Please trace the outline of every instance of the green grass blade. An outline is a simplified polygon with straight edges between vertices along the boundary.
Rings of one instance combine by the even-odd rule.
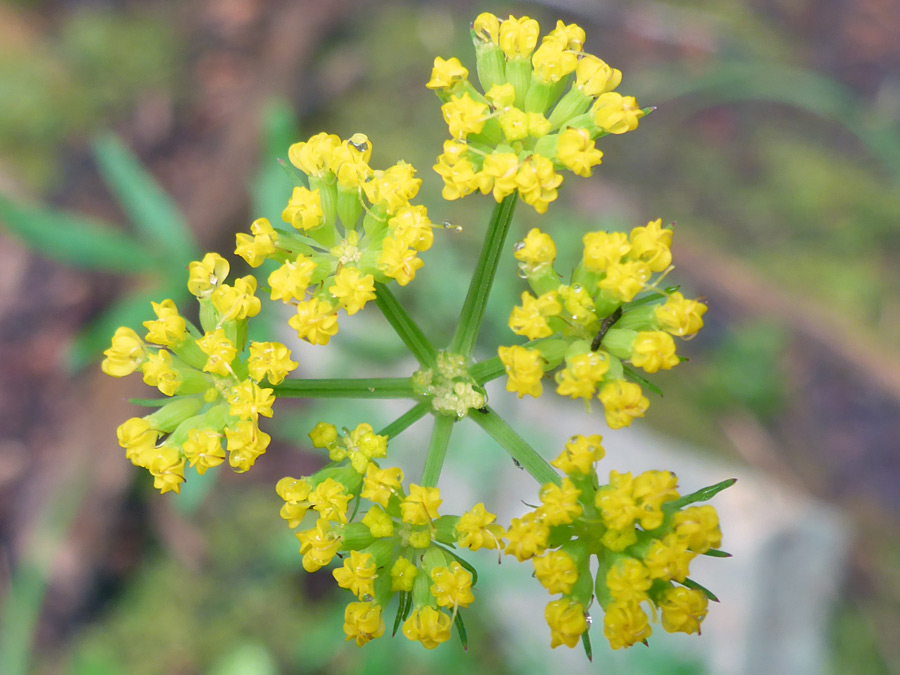
[[[103,135],[94,140],[94,152],[101,174],[116,198],[128,215],[139,237],[161,254],[163,259],[168,259],[178,265],[198,257],[198,250],[185,220],[176,204],[126,147],[114,135]]]
[[[145,247],[127,235],[104,223],[46,208],[22,205],[0,194],[0,224],[37,253],[59,262],[76,267],[127,274],[143,272],[156,267],[156,261],[148,255]]]

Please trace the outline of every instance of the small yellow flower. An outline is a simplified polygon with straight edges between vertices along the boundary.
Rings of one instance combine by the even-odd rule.
[[[621,71],[613,68],[597,57],[590,54],[584,54],[576,67],[576,79],[575,86],[587,96],[596,97],[615,88],[620,84],[622,77]]]
[[[661,219],[649,222],[645,227],[635,227],[630,234],[630,241],[632,249],[632,255],[647,263],[652,272],[662,272],[668,268],[672,260],[672,255],[670,250],[673,232],[671,228],[662,228]]]
[[[229,453],[229,464],[235,472],[242,473],[248,471],[260,455],[264,454],[270,441],[270,436],[259,429],[255,421],[249,420],[242,420],[225,428],[226,448]]]
[[[300,301],[297,306],[297,314],[288,320],[288,324],[297,331],[298,337],[316,345],[327,345],[331,337],[338,333],[337,315],[331,304],[326,301],[313,297],[310,301]]]
[[[592,272],[603,273],[611,266],[620,262],[631,251],[631,246],[626,235],[618,232],[610,233],[600,231],[587,233],[583,237],[584,250],[583,259],[585,267]]]
[[[464,139],[470,134],[477,134],[482,131],[489,112],[488,106],[471,98],[472,97],[466,92],[459,96],[453,95],[450,100],[441,107],[444,119],[447,124],[451,136],[456,139]]]
[[[643,112],[638,106],[634,97],[630,96],[623,96],[615,92],[608,91],[599,95],[593,105],[594,121],[597,126],[611,134],[622,134],[637,128],[639,120],[643,116]]]
[[[680,360],[675,353],[675,345],[671,336],[667,333],[659,331],[644,331],[637,334],[632,347],[631,362],[649,373],[654,373],[660,370],[668,370],[679,364]]]
[[[636,295],[642,291],[651,274],[648,265],[642,261],[626,260],[627,261],[612,264],[606,268],[606,277],[598,282],[598,287],[606,292],[613,298],[622,302],[630,302]]]
[[[159,489],[161,494],[172,491],[180,494],[180,488],[185,479],[184,474],[185,460],[174,446],[162,445],[149,454],[145,466],[154,478],[154,488]]]
[[[578,572],[574,559],[564,551],[559,550],[547,552],[544,556],[532,558],[536,577],[551,595],[559,593],[566,594],[570,593],[573,585],[578,579]]]
[[[601,164],[603,153],[596,146],[587,130],[580,128],[566,128],[559,136],[556,153],[556,158],[567,168],[577,175],[585,177],[589,177],[592,173],[592,167]]]
[[[383,635],[385,628],[381,607],[373,602],[352,602],[346,608],[343,628],[347,637],[346,641],[354,640],[358,646],[362,646],[368,642]]]
[[[337,300],[340,307],[344,308],[348,315],[353,315],[362,309],[368,301],[375,299],[374,282],[374,277],[370,274],[363,275],[358,269],[350,267],[344,267],[334,277],[334,284],[327,290]]]
[[[120,327],[116,331],[111,341],[111,347],[104,351],[105,358],[101,365],[102,372],[114,377],[123,377],[137,371],[146,358],[147,353],[144,343],[133,329],[126,327]]]
[[[679,292],[675,292],[668,296],[666,303],[656,308],[655,315],[662,329],[673,335],[684,337],[695,335],[703,326],[703,316],[708,309],[706,305],[694,300],[688,300]]]
[[[570,479],[566,476],[558,486],[554,483],[547,483],[539,490],[539,495],[542,505],[539,510],[542,517],[547,525],[552,526],[572,523],[577,518],[583,514],[583,507],[577,502],[582,490],[577,489]]]
[[[534,153],[529,159],[521,164],[516,175],[516,183],[520,195],[524,201],[534,207],[536,212],[541,214],[545,213],[550,202],[554,201],[558,195],[557,187],[562,183],[563,178],[554,171],[552,160]]]
[[[605,451],[601,444],[602,436],[597,434],[586,437],[581,435],[574,436],[566,443],[563,452],[550,464],[567,474],[578,474],[589,475],[593,470],[593,464],[605,457]]]
[[[257,315],[261,308],[260,300],[255,296],[257,281],[251,274],[241,278],[236,279],[233,287],[226,284],[221,285],[211,294],[210,298],[213,305],[220,314],[224,320],[240,320]]]
[[[169,298],[160,303],[151,302],[154,313],[158,316],[156,320],[143,322],[144,327],[149,329],[145,339],[149,342],[169,347],[175,347],[182,343],[187,335],[185,320],[179,314],[174,302]]]
[[[250,342],[247,366],[249,375],[259,383],[266,376],[269,382],[274,385],[281,383],[287,374],[298,366],[298,363],[291,360],[291,351],[284,345],[277,342]]]
[[[188,288],[191,293],[199,298],[208,297],[227,278],[230,268],[229,262],[216,253],[207,253],[201,261],[194,261],[189,264],[189,275]]]
[[[236,233],[236,247],[234,253],[242,258],[253,268],[260,267],[267,257],[275,252],[277,236],[268,219],[264,218],[259,218],[250,225],[253,236],[243,233]]]
[[[537,228],[532,228],[528,233],[523,241],[515,247],[514,256],[520,262],[527,273],[538,273],[553,263],[557,253],[555,245],[550,235],[542,232]]]
[[[479,503],[460,517],[455,527],[457,535],[457,545],[474,551],[482,548],[491,549],[503,549],[502,538],[506,532],[503,527],[495,523],[496,515],[491,513],[486,510],[483,503]]]
[[[352,496],[340,482],[328,477],[326,480],[318,484],[308,497],[311,506],[320,514],[321,519],[347,524],[347,506]]]
[[[172,355],[167,351],[161,350],[155,354],[149,354],[141,367],[144,382],[151,386],[156,386],[164,394],[168,396],[174,396],[181,386],[182,380],[181,373],[173,366]]]
[[[296,300],[301,301],[305,299],[307,289],[311,283],[313,274],[317,271],[317,266],[312,259],[301,254],[297,256],[295,261],[287,261],[269,275],[268,281],[271,291],[271,300],[281,300],[286,303]]]
[[[373,463],[369,463],[363,481],[362,497],[387,509],[391,495],[400,495],[403,478],[403,473],[401,469],[396,467],[382,469]]]
[[[452,561],[449,567],[438,567],[431,570],[430,576],[433,582],[430,588],[430,593],[435,599],[439,607],[453,608],[460,607],[466,607],[475,601],[471,589],[473,579],[472,574],[456,561]]]
[[[339,586],[349,590],[360,599],[374,595],[374,582],[377,577],[375,557],[370,553],[361,553],[357,551],[350,551],[350,558],[345,558],[342,567],[334,569],[332,573]]]
[[[251,420],[255,423],[260,415],[267,417],[272,417],[272,406],[274,402],[273,389],[263,388],[248,378],[231,389],[228,395],[228,401],[230,405],[230,414],[245,420]]]
[[[414,609],[403,625],[402,631],[405,637],[412,641],[419,641],[427,649],[431,650],[450,639],[452,622],[450,616],[430,606]]]
[[[308,499],[313,487],[306,478],[297,479],[290,477],[284,477],[278,481],[275,488],[277,493],[285,502],[280,511],[281,518],[288,521],[289,528],[293,529],[300,524],[311,505]]]
[[[542,392],[541,378],[543,377],[543,358],[538,350],[528,348],[516,345],[508,347],[502,346],[498,348],[498,355],[506,370],[507,376],[506,390],[514,392],[521,398],[526,394],[538,398]]]
[[[507,545],[505,551],[505,555],[514,555],[521,562],[543,553],[547,546],[550,531],[546,523],[532,512],[520,518],[513,518],[507,531]]]
[[[392,580],[391,590],[395,592],[399,591],[404,592],[408,592],[412,591],[414,583],[418,570],[410,560],[400,556],[393,565],[390,572]]]
[[[648,593],[652,584],[648,570],[641,561],[634,558],[622,558],[606,573],[605,583],[613,599],[618,603],[624,605],[636,605],[648,599]]]
[[[571,648],[575,647],[588,627],[584,607],[572,598],[563,598],[550,602],[547,606],[545,612],[545,618],[551,630],[551,648],[555,648],[561,644]]]
[[[282,220],[298,230],[305,231],[317,228],[324,223],[324,215],[321,204],[321,200],[318,189],[312,190],[302,187],[295,187],[288,203],[282,213]]]
[[[461,63],[458,58],[453,57],[448,60],[436,56],[430,80],[425,86],[430,89],[445,89],[450,87],[457,82],[468,78],[468,71]]]
[[[529,57],[537,44],[540,29],[538,22],[528,17],[518,18],[511,16],[501,22],[499,28],[499,45],[508,59],[524,59]]]
[[[668,632],[682,632],[688,634],[701,633],[701,624],[708,611],[708,600],[705,594],[698,590],[681,587],[672,587],[665,590],[659,603],[663,628]]]
[[[196,467],[197,473],[203,475],[207,469],[220,465],[225,459],[225,452],[221,445],[222,438],[221,434],[211,429],[192,429],[188,435],[188,439],[183,443],[182,448],[191,467]]]
[[[443,501],[440,497],[440,490],[435,487],[424,487],[414,484],[410,484],[410,492],[400,505],[403,522],[414,525],[426,525],[438,517],[438,507]]]
[[[231,365],[237,354],[237,349],[225,334],[224,330],[220,328],[211,333],[207,333],[203,338],[197,340],[197,345],[203,353],[207,354],[207,360],[203,367],[203,372],[210,372],[225,377],[232,374]]]
[[[652,633],[652,629],[649,624],[648,618],[638,604],[632,603],[625,604],[613,603],[606,609],[604,617],[604,634],[607,638],[612,649],[616,650],[625,647],[629,647],[638,642],[645,641]]]
[[[383,248],[378,260],[378,269],[402,286],[406,286],[415,276],[416,271],[425,264],[417,255],[416,250],[407,246],[406,242],[392,237],[386,237],[383,242]]]
[[[120,446],[126,449],[126,458],[132,461],[136,466],[145,466],[144,458],[148,456],[155,451],[156,443],[160,435],[158,431],[152,428],[151,424],[146,418],[131,418],[117,427],[117,438]]]
[[[304,569],[308,572],[314,572],[330,563],[340,548],[342,540],[338,531],[332,523],[324,519],[319,519],[313,528],[296,533],[297,537],[301,544],[300,552],[303,557],[302,562]]]

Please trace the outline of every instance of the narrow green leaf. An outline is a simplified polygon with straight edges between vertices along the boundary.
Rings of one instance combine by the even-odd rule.
[[[266,104],[263,116],[262,140],[264,149],[260,168],[254,179],[251,191],[252,203],[252,211],[254,218],[264,216],[273,221],[279,216],[291,193],[293,182],[279,165],[277,160],[297,138],[296,117],[292,107],[284,101],[274,101]]]
[[[626,378],[643,386],[653,393],[661,397],[663,396],[662,390],[657,386],[639,374],[631,368],[623,365],[623,368]]]
[[[112,135],[102,135],[94,141],[94,152],[101,174],[116,198],[128,215],[138,234],[149,246],[163,254],[162,259],[169,260],[175,265],[180,266],[198,256],[198,250],[184,217],[172,199],[118,138]]]
[[[392,636],[395,636],[398,629],[402,622],[406,619],[411,603],[411,593],[407,592],[401,592],[398,597],[398,606],[392,631]]]
[[[467,651],[467,634],[463,620],[461,612],[457,610],[454,623],[461,643],[464,651]]]
[[[582,634],[581,639],[582,645],[584,649],[587,659],[592,662],[592,647],[589,634],[589,630],[585,630]]]
[[[719,602],[719,599],[708,589],[697,582],[689,578],[685,578],[685,580],[681,583],[686,587],[695,590],[701,591],[710,600],[714,602]]]
[[[726,552],[721,550],[715,549],[708,549],[703,555],[720,558],[728,558],[732,557],[732,554]]]
[[[641,306],[666,297],[667,296],[661,293],[654,292],[640,297],[629,303],[623,305],[623,311],[630,311]],[[669,293],[674,292],[666,289]],[[677,290],[678,286],[674,288]]]
[[[667,503],[662,506],[664,510],[671,512],[681,509],[688,505],[699,502],[707,501],[720,492],[735,484],[738,479],[732,478],[720,482],[711,486],[706,487]]]
[[[0,193],[0,223],[37,253],[62,263],[78,267],[127,274],[134,274],[152,269],[158,264],[146,251],[145,247],[111,226],[98,221],[40,207],[20,205]]]
[[[279,158],[277,162],[285,172],[292,184],[296,187],[308,188],[308,179],[306,175],[292,165]]]

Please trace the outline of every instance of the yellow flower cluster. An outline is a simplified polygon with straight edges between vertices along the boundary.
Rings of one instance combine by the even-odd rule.
[[[444,181],[443,197],[452,201],[474,192],[491,193],[497,202],[515,192],[539,213],[545,213],[563,179],[559,172],[567,169],[580,176],[590,176],[593,167],[601,163],[603,153],[595,146],[596,139],[609,134],[621,134],[635,129],[646,111],[639,108],[634,98],[614,91],[621,81],[621,73],[597,57],[583,51],[585,33],[578,25],[560,22],[538,42],[540,30],[538,22],[527,17],[501,19],[490,13],[481,13],[473,23],[472,36],[476,52],[477,74],[483,93],[468,80],[469,74],[458,58],[437,58],[427,87],[435,91],[443,103],[442,112],[450,134],[434,168]]]
[[[312,476],[280,479],[275,490],[284,502],[280,515],[297,534],[304,569],[312,573],[331,563],[337,554],[343,553],[343,564],[331,572],[340,587],[349,590],[356,598],[345,608],[345,636],[360,646],[384,634],[383,611],[396,594],[404,636],[430,649],[450,639],[453,623],[460,620],[457,613],[474,601],[475,570],[447,548],[457,545],[471,550],[503,548],[504,529],[493,521],[497,518],[480,503],[459,517],[438,514],[442,500],[438,488],[410,484],[405,491],[400,467],[381,468],[375,459],[385,457],[388,438],[374,433],[371,426],[363,423],[341,435],[333,425],[321,422],[309,433],[313,446],[326,449],[332,462]],[[311,511],[316,521],[304,530],[301,526]],[[362,499],[371,505],[366,509],[357,507]]]
[[[228,262],[213,252],[189,265],[188,289],[199,299],[201,330],[180,315],[172,300],[152,304],[156,319],[144,322],[147,333],[142,339],[134,330],[123,326],[116,331],[102,363],[103,372],[119,378],[140,370],[146,384],[157,387],[168,398],[158,402],[159,410],[147,416],[131,418],[117,428],[118,441],[132,462],[153,474],[155,487],[162,492],[179,491],[185,479],[186,464],[201,474],[227,460],[234,471],[246,472],[269,445],[269,436],[258,428],[259,416],[272,417],[273,391],[262,383],[279,384],[296,365],[287,347],[277,342],[248,342],[246,322],[260,311],[260,301],[255,296],[256,282],[252,275],[237,279],[232,286],[225,283],[229,270]]]
[[[541,505],[521,518],[513,519],[507,534],[506,555],[514,555],[519,561],[532,560],[535,576],[551,595],[562,594],[547,605],[545,617],[551,630],[551,647],[576,645],[591,625],[587,609],[595,595],[604,612],[604,632],[613,650],[646,641],[652,631],[646,611],[641,606],[646,604],[655,618],[659,609],[663,628],[669,632],[699,633],[711,594],[688,578],[692,558],[718,548],[721,542],[718,517],[712,505],[692,506],[731,484],[731,480],[681,498],[674,473],[650,470],[637,476],[612,471],[607,485],[600,485],[593,465],[605,456],[600,435],[578,436],[572,437],[561,454],[551,464],[566,474],[560,485],[548,484],[539,490]],[[598,570],[595,578],[591,571],[591,556],[597,557]]]
[[[557,249],[551,237],[535,228],[514,248],[521,275],[528,280],[531,291],[522,292],[521,303],[510,313],[509,328],[530,341],[527,345],[503,346],[497,351],[507,373],[507,389],[520,397],[541,395],[543,374],[561,366],[554,376],[558,395],[584,399],[586,406],[595,395],[603,404],[607,423],[612,429],[628,426],[634,418],[643,416],[649,403],[630,365],[651,374],[680,364],[673,337],[690,338],[700,330],[707,307],[697,300],[690,300],[674,289],[658,289],[658,285],[670,268],[672,231],[657,220],[626,233],[590,232],[583,237],[583,254],[566,285],[554,268]]]
[[[251,224],[251,233],[237,233],[235,253],[255,268],[270,258],[281,265],[267,277],[272,299],[296,306],[297,313],[288,321],[300,338],[317,345],[326,345],[338,330],[338,310],[353,315],[375,298],[375,282],[394,280],[405,287],[424,263],[417,255],[430,248],[433,242],[432,226],[424,206],[411,204],[421,184],[412,166],[402,161],[382,171],[369,166],[372,144],[364,134],[356,134],[344,141],[332,134],[321,133],[290,147],[288,157],[297,171],[297,186],[282,214],[282,220],[294,229],[290,231],[274,227],[263,217]]]

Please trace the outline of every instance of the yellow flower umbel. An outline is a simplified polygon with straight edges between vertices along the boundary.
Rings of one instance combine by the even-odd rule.
[[[226,284],[230,266],[222,256],[212,253],[190,264],[188,287],[200,304],[200,328],[181,316],[171,299],[152,304],[157,318],[143,323],[148,332],[143,339],[131,328],[118,328],[101,367],[108,374],[119,378],[140,370],[145,382],[173,400],[159,402],[157,411],[142,418],[133,418],[120,425],[117,436],[129,460],[152,473],[156,489],[179,492],[188,466],[202,474],[226,461],[236,472],[246,472],[265,451],[271,438],[258,427],[259,416],[272,417],[273,394],[265,384],[279,384],[296,365],[288,348],[278,342],[252,342],[247,339],[247,322],[260,311],[254,277],[238,278],[233,285]]]
[[[509,320],[509,329],[531,341],[523,346],[501,346],[498,353],[507,373],[507,389],[521,395],[541,395],[543,373],[555,370],[556,393],[575,399],[583,399],[587,407],[594,397],[601,401],[610,428],[629,426],[634,418],[643,416],[649,405],[642,388],[644,378],[636,375],[635,367],[649,374],[673,368],[680,363],[673,337],[690,338],[702,327],[706,306],[697,300],[688,300],[676,290],[659,288],[661,281],[671,268],[671,228],[663,227],[660,219],[626,233],[591,232],[583,236],[583,255],[565,285],[554,267],[556,248],[552,238],[535,227],[513,250],[521,274],[532,289],[521,294],[521,304],[513,308]]]
[[[605,456],[600,435],[573,437],[552,464],[566,474],[559,484],[549,483],[539,490],[541,505],[512,523],[505,554],[532,561],[535,576],[551,595],[561,595],[547,605],[545,616],[551,631],[551,647],[576,645],[592,624],[587,611],[595,599],[604,613],[603,631],[613,650],[643,642],[652,634],[651,620],[661,615],[663,628],[669,632],[699,633],[708,608],[708,600],[716,597],[689,578],[691,561],[698,555],[728,556],[717,550],[722,541],[718,518],[712,505],[693,506],[735,483],[731,479],[683,497],[678,493],[676,476],[668,471],[648,471],[636,476],[611,471],[608,484],[600,484],[594,464]],[[596,558],[596,575],[592,573],[591,558]]]
[[[304,569],[312,573],[341,558],[332,574],[339,586],[351,592],[355,599],[346,608],[344,629],[348,639],[360,646],[384,633],[383,613],[396,595],[398,599],[396,630],[400,625],[405,636],[431,650],[450,638],[454,623],[461,625],[460,611],[475,601],[474,587],[477,579],[474,569],[449,549],[455,548],[504,550],[504,529],[481,502],[459,517],[439,514],[442,499],[439,488],[410,484],[404,488],[402,470],[396,467],[381,468],[375,459],[386,457],[387,437],[374,433],[371,426],[364,423],[342,433],[333,425],[321,421],[309,434],[313,446],[327,451],[331,462],[310,477],[283,477],[275,487],[283,502],[280,515],[297,534]],[[127,438],[138,453],[154,442],[152,432],[136,425]]]
[[[425,207],[412,204],[421,182],[412,166],[402,161],[385,170],[374,170],[369,164],[372,146],[365,134],[355,134],[345,141],[332,134],[321,133],[290,147],[288,154],[297,184],[281,216],[290,229],[275,228],[265,217],[253,222],[250,234],[238,233],[235,252],[255,268],[268,259],[281,265],[268,276],[271,298],[295,306],[296,314],[288,321],[300,338],[316,345],[326,345],[338,330],[338,311],[353,315],[375,298],[375,283],[393,280],[405,287],[424,264],[418,254],[430,248],[433,242],[432,226]]]
[[[635,130],[639,119],[651,109],[639,109],[634,98],[613,91],[621,82],[621,73],[600,59],[583,51],[585,33],[578,25],[560,22],[539,41],[540,26],[528,17],[500,19],[491,13],[483,13],[473,22],[472,35],[476,53],[477,74],[481,92],[469,80],[469,72],[457,58],[436,58],[428,85],[442,101],[442,112],[451,137],[433,168],[444,180],[443,198],[453,201],[476,191],[491,193],[497,202],[515,192],[540,214],[557,198],[557,190],[564,178],[558,173],[567,169],[580,176],[590,176],[593,167],[601,163],[603,154],[594,143],[599,137]]]

